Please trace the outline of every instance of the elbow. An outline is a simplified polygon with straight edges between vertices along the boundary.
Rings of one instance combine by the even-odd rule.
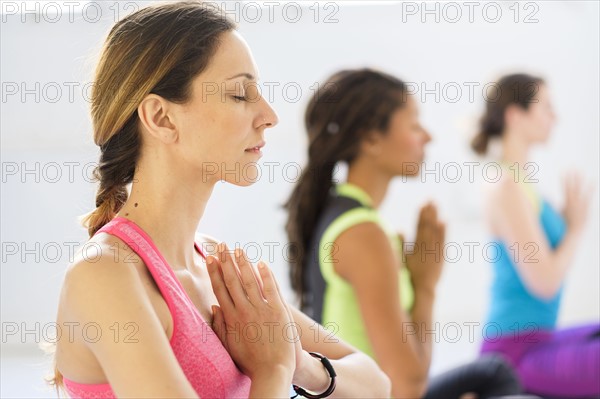
[[[542,257],[541,259],[533,261],[536,264],[527,264],[521,263],[517,264],[519,277],[529,294],[539,299],[548,301],[554,298],[559,292],[562,286],[564,278],[564,273],[559,272],[559,266],[549,257]]]
[[[545,301],[549,301],[556,297],[561,287],[561,282],[545,281],[536,281],[536,282],[529,284],[527,288],[530,293],[537,298]]]
[[[364,363],[363,370],[368,370],[370,368],[372,372],[370,373],[362,374],[366,377],[364,382],[365,386],[369,386],[371,390],[368,397],[386,398],[390,398],[392,391],[392,381],[388,375],[378,364],[375,360],[368,356],[362,353],[358,356],[363,356]],[[368,364],[369,368],[366,367]],[[368,382],[367,379],[367,374],[368,376]]]
[[[545,289],[547,290],[539,291],[535,294],[538,298],[544,301],[549,301],[553,299],[557,294],[558,293],[558,289]]]
[[[426,375],[421,377],[422,376],[407,378],[409,376],[403,376],[394,380],[392,388],[392,397],[397,398],[407,399],[422,398],[426,392],[428,379]]]
[[[378,389],[376,393],[377,397],[385,398],[389,398],[392,393],[392,384],[391,380],[383,371],[379,369],[378,375],[378,379],[379,383],[377,383]]]
[[[398,389],[395,387],[393,387],[392,392],[392,397],[400,399],[413,399],[424,398],[426,391],[426,383],[421,385],[412,387],[406,387]]]

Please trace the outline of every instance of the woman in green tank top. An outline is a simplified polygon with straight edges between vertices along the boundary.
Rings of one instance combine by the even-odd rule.
[[[369,69],[341,71],[335,74],[315,93],[306,110],[305,123],[309,139],[308,162],[286,206],[289,213],[286,229],[292,249],[291,282],[300,299],[302,309],[325,325],[333,326],[338,336],[374,358],[391,379],[393,396],[409,398],[481,398],[519,392],[519,388],[512,372],[498,357],[487,358],[449,373],[434,381],[428,380],[433,336],[425,332],[432,329],[432,311],[437,283],[442,270],[445,227],[438,217],[435,205],[428,203],[420,211],[414,249],[411,253],[403,254],[401,238],[386,227],[377,210],[384,199],[391,180],[396,176],[412,176],[417,174],[424,157],[424,147],[431,137],[419,122],[416,100],[408,93],[406,84],[393,76]],[[338,161],[348,165],[347,183],[334,185],[333,172]]]

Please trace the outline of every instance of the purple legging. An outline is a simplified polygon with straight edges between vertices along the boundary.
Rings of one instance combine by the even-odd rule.
[[[534,333],[525,332],[520,335],[500,338],[496,340],[485,341],[481,349],[482,353],[500,353],[504,355],[515,369],[527,393],[565,398],[600,397],[600,323],[554,331],[541,331]]]

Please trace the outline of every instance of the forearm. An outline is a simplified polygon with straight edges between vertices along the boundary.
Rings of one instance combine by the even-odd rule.
[[[282,367],[276,367],[268,372],[254,376],[252,379],[249,398],[285,398],[289,397],[291,387],[292,373],[288,370]]]
[[[572,263],[576,248],[580,238],[580,234],[579,231],[567,231],[561,243],[553,254],[553,275],[556,289],[559,289]]]
[[[431,361],[432,335],[425,330],[432,330],[432,311],[434,300],[434,289],[425,289],[424,285],[415,284],[415,300],[410,315],[406,315],[401,323],[393,329],[394,333],[386,338],[388,344],[378,350],[378,362],[391,379],[393,397],[406,398],[416,398],[421,397],[426,389]],[[407,363],[411,367],[406,367]]]
[[[554,297],[560,288],[571,265],[580,236],[578,231],[567,231],[560,245],[554,250],[541,251],[543,256],[535,256],[535,254],[530,253],[523,256],[518,260],[521,264],[521,270],[523,270],[525,281],[528,287],[533,293],[542,298],[549,299]]]
[[[357,352],[345,356],[339,359],[329,359],[336,373],[336,389],[330,397],[335,398],[362,398],[366,397],[373,398],[379,397],[389,398],[391,390],[391,384],[389,379],[371,358],[364,354]],[[312,392],[320,393],[325,391],[331,383],[331,378],[319,359],[313,357],[304,352],[311,360],[307,359],[306,366],[302,372],[296,372],[293,383]]]
[[[410,340],[419,356],[419,362],[426,373],[428,373],[431,361],[432,347],[432,343],[435,335],[430,333],[432,329],[432,320],[433,308],[435,297],[435,284],[417,284],[414,284],[414,304],[411,311],[412,325],[413,329],[404,329],[411,332],[414,339]]]

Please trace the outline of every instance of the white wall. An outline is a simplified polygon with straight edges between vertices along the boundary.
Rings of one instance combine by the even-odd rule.
[[[287,289],[287,267],[282,252],[285,215],[280,206],[291,192],[294,169],[289,162],[304,163],[306,142],[302,124],[303,109],[312,91],[310,87],[340,68],[367,66],[380,68],[417,85],[422,121],[435,138],[426,151],[429,170],[439,163],[440,181],[432,174],[409,182],[395,181],[382,210],[389,223],[412,239],[419,205],[434,198],[448,224],[447,239],[466,249],[465,242],[487,243],[489,239],[481,219],[481,166],[474,168],[476,179],[470,184],[465,167],[459,183],[444,182],[443,173],[451,162],[481,161],[474,157],[467,146],[483,103],[482,87],[505,72],[522,70],[542,75],[549,82],[559,122],[549,143],[533,155],[539,167],[540,190],[559,206],[562,202],[560,175],[571,166],[582,171],[590,181],[598,182],[599,82],[599,3],[588,1],[544,1],[514,4],[510,2],[477,3],[470,23],[468,5],[457,3],[463,15],[457,24],[447,21],[456,16],[456,9],[441,3],[428,3],[426,8],[440,10],[439,22],[418,3],[378,2],[370,5],[331,3],[316,16],[310,2],[303,3],[302,16],[295,24],[284,19],[281,4],[275,7],[272,22],[265,8],[259,22],[252,22],[256,9],[248,6],[230,14],[240,16],[240,30],[253,50],[263,82],[279,82],[272,99],[281,123],[266,134],[268,142],[262,162],[277,162],[270,180],[265,166],[262,180],[248,189],[219,184],[201,222],[201,230],[230,243],[257,243],[262,250],[262,258],[270,261]],[[63,272],[68,261],[69,242],[85,243],[86,233],[75,219],[94,205],[94,186],[83,178],[86,164],[97,161],[97,150],[93,144],[84,84],[90,82],[94,56],[114,19],[114,8],[126,13],[123,4],[101,3],[104,19],[94,23],[94,9],[70,22],[67,14],[54,24],[50,13],[37,24],[32,16],[11,15],[4,1],[1,39],[2,107],[0,118],[2,167],[1,221],[2,247],[1,284],[3,343],[23,347],[34,344],[35,336],[5,335],[8,324],[35,329],[35,321],[43,326],[54,320]],[[460,351],[443,339],[455,333],[438,329],[441,341],[434,359],[434,372],[474,356],[477,345],[468,345],[466,322],[484,322],[490,271],[479,248],[472,263],[465,252],[459,262],[447,265],[439,289],[435,315],[441,323],[456,321],[461,327]],[[587,227],[570,274],[559,319],[562,325],[599,319],[598,195],[596,191]],[[292,87],[286,94],[280,89],[286,84],[300,85],[303,93],[296,103]],[[40,90],[21,99],[22,84],[33,91],[38,81]],[[497,5],[503,14],[498,23],[489,22]],[[421,98],[423,87],[432,91],[439,82],[438,99],[432,93]],[[533,13],[538,22],[524,23],[525,17]],[[469,98],[468,84],[476,84],[473,99]],[[462,88],[461,97],[455,102],[455,86]],[[271,257],[268,243],[279,243]],[[69,100],[69,85],[74,85],[74,100]],[[327,14],[338,22],[323,23]],[[288,19],[294,17],[295,8],[288,8]],[[63,91],[56,102],[56,86]],[[521,11],[515,24],[515,6]],[[37,166],[39,172],[23,173]],[[56,248],[63,253],[56,261]]]

